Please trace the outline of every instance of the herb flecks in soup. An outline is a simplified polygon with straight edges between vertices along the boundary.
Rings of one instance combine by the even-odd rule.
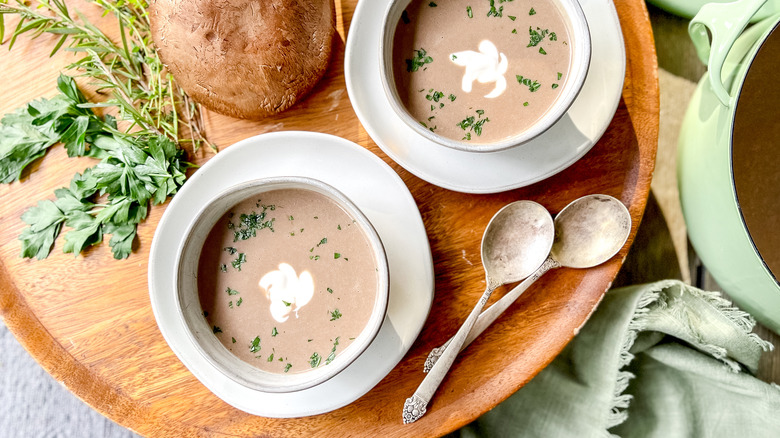
[[[395,86],[403,105],[420,124],[431,131],[450,139],[486,143],[498,142],[526,131],[548,112],[560,94],[570,69],[571,51],[569,32],[554,0],[535,0],[532,8],[526,2],[493,0],[455,0],[430,7],[428,1],[414,0],[409,4],[396,26],[393,44],[393,70]]]
[[[199,263],[198,286],[203,313],[215,335],[225,347],[242,360],[258,368],[275,373],[299,373],[329,364],[357,338],[369,320],[375,301],[378,276],[375,257],[367,236],[350,215],[328,197],[310,190],[298,189],[282,189],[267,192],[237,204],[218,220],[206,239]]]

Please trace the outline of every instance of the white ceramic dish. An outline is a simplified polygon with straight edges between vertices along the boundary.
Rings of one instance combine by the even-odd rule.
[[[191,219],[184,236],[176,265],[177,276],[178,314],[187,330],[191,342],[211,364],[225,375],[244,386],[267,392],[283,393],[307,389],[328,380],[342,371],[366,350],[375,338],[386,316],[389,287],[387,259],[381,239],[370,222],[353,202],[332,186],[311,178],[284,176],[251,180],[225,189],[203,204],[201,209]],[[371,314],[367,323],[348,348],[341,351],[330,364],[303,372],[286,374],[269,372],[249,364],[225,348],[204,316],[198,289],[198,275],[199,263],[206,238],[223,215],[237,204],[251,197],[256,198],[266,192],[281,189],[295,189],[318,193],[329,199],[345,211],[364,234],[372,250],[376,269],[375,297]]]
[[[591,48],[590,33],[586,19],[578,0],[555,0],[556,5],[568,30],[571,46],[571,66],[559,90],[560,94],[549,109],[535,124],[524,131],[502,140],[489,143],[480,143],[478,136],[472,141],[466,142],[441,136],[422,126],[408,111],[402,102],[395,85],[393,66],[393,42],[397,26],[402,14],[410,4],[410,0],[392,0],[382,22],[382,32],[378,49],[380,68],[380,77],[384,93],[396,114],[408,127],[429,140],[454,149],[469,152],[496,152],[524,144],[539,136],[559,120],[568,110],[580,91],[587,74],[591,57]]]
[[[445,148],[421,136],[410,128],[397,116],[383,92],[379,63],[370,61],[377,50],[382,36],[382,22],[390,0],[359,1],[352,20],[345,50],[345,79],[351,103],[367,132],[385,153],[410,172],[432,184],[452,190],[469,193],[495,193],[526,186],[551,176],[565,169],[587,153],[606,130],[616,110],[621,96],[625,71],[625,52],[619,21],[612,0],[580,0],[581,5],[591,30],[592,58],[587,78],[579,95],[567,113],[545,133],[522,146],[498,152],[478,154]]]
[[[398,175],[379,158],[352,142],[329,135],[306,132],[279,132],[248,138],[228,148],[210,160],[189,179],[167,208],[155,232],[149,259],[149,285],[152,308],[160,330],[173,351],[190,371],[210,390],[232,406],[255,415],[282,418],[298,417],[328,412],[349,404],[370,390],[398,363],[411,346],[422,328],[432,302],[434,281],[431,255],[426,233],[416,203]],[[184,326],[176,315],[175,263],[185,235],[186,225],[203,203],[228,187],[254,179],[275,176],[303,176],[318,179],[336,188],[355,203],[372,223],[385,245],[391,280],[387,316],[375,340],[361,356],[335,377],[315,387],[291,393],[268,393],[248,388],[224,376],[203,357],[188,338]]]

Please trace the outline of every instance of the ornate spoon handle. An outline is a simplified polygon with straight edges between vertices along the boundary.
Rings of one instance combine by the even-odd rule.
[[[560,267],[560,263],[551,257],[548,257],[544,262],[532,275],[528,277],[485,311],[480,314],[473,328],[460,348],[460,352],[464,349],[484,331],[488,327],[521,295],[537,280],[549,270]],[[424,372],[427,373],[431,370],[451,343],[453,337],[439,347],[434,348],[429,354],[424,365]]]
[[[407,424],[416,421],[425,414],[428,404],[449,370],[479,315],[492,293],[500,284],[489,278],[486,290],[478,302],[456,334],[450,341],[450,346],[444,352],[412,396],[405,401],[403,412],[403,422]]]

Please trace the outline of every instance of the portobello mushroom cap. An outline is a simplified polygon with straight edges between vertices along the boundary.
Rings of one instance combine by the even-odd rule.
[[[335,9],[332,0],[152,0],[149,9],[152,35],[160,57],[179,84],[193,99],[212,110],[232,117],[256,119],[285,110],[308,93],[326,71],[331,53],[331,46],[335,32]]]

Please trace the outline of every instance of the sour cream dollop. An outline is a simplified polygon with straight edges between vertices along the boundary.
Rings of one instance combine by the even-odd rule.
[[[298,311],[305,305],[310,302],[314,294],[314,286],[313,277],[308,271],[304,271],[298,276],[294,268],[286,263],[281,263],[278,270],[271,271],[265,274],[259,282],[259,286],[265,290],[266,297],[270,300],[270,311],[273,318],[280,323],[287,320],[293,311],[298,318]]]
[[[472,91],[473,80],[477,80],[481,83],[485,83],[496,82],[495,88],[488,94],[483,97],[488,98],[494,98],[500,96],[506,90],[507,84],[506,80],[504,76],[508,68],[508,61],[506,57],[503,53],[499,53],[497,47],[490,40],[484,40],[479,43],[478,52],[468,50],[454,53],[450,55],[450,60],[457,65],[465,67],[465,71],[462,81],[462,91],[469,93]]]

